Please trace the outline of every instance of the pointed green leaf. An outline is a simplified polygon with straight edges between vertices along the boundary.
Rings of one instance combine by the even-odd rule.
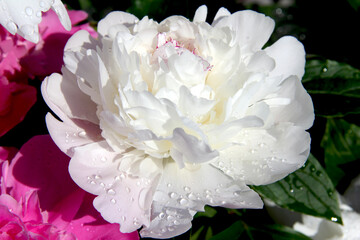
[[[342,224],[341,214],[336,191],[329,177],[316,158],[310,155],[304,167],[291,174],[285,178],[275,183],[263,186],[253,186],[253,189],[263,197],[271,200],[281,207],[289,209],[293,211],[324,218],[338,223]]]
[[[310,94],[312,96],[315,108],[315,114],[323,116],[344,116],[348,114],[360,114],[360,70],[353,67],[347,64],[329,60],[313,59],[309,59],[306,64],[305,74],[302,81],[304,86]]]
[[[345,176],[345,172],[340,168],[343,164],[349,163],[354,161],[360,159],[360,127],[356,126],[355,124],[351,124],[341,119],[328,119],[324,136],[322,140],[322,146],[325,150],[325,160],[326,170],[331,179],[335,185]]]

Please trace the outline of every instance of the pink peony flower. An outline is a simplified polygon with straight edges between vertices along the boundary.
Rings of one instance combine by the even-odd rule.
[[[85,192],[72,182],[67,169],[69,158],[60,151],[48,136],[36,136],[30,140],[17,152],[12,148],[0,148],[0,218],[0,239],[80,239],[89,240],[93,239],[122,240],[140,239],[137,232],[124,234],[119,231],[119,225],[105,222],[92,205],[93,196]]]
[[[89,32],[94,38],[98,34],[91,28],[89,24],[75,25],[83,21],[87,18],[87,13],[83,11],[73,11],[68,11],[73,26],[71,31],[66,31],[61,25],[56,14],[52,10],[43,14],[43,20],[39,26],[39,29],[41,37],[39,43],[35,44],[26,40],[18,35],[12,35],[4,28],[0,25],[0,123],[0,137],[11,129],[23,120],[26,114],[36,102],[36,89],[28,85],[28,79],[36,76],[42,78],[54,72],[60,72],[63,61],[63,50],[67,41],[76,31],[85,30]]]

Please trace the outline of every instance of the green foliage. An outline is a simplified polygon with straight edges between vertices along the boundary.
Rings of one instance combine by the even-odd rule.
[[[304,167],[291,174],[282,180],[269,185],[261,186],[253,186],[253,189],[259,193],[263,197],[269,199],[281,207],[294,211],[320,217],[342,224],[341,214],[337,197],[336,191],[330,179],[325,171],[316,158],[310,155]]]
[[[302,81],[305,88],[310,94],[312,96],[315,108],[315,112],[317,115],[329,117],[341,117],[350,114],[360,114],[360,70],[354,68],[347,64],[329,60],[315,59],[309,59],[306,64],[306,70]]]
[[[354,161],[360,159],[360,127],[356,126],[355,124],[351,124],[341,119],[327,119],[326,130],[322,142],[322,146],[325,151],[325,158],[326,170],[331,179],[335,185],[345,176],[345,172],[341,168],[343,165]]]

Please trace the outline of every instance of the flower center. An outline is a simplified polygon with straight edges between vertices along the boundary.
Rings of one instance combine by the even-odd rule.
[[[156,49],[153,54],[154,59],[159,57],[166,63],[171,55],[175,53],[180,56],[186,51],[190,52],[196,57],[203,67],[204,72],[205,71],[211,71],[211,70],[213,66],[207,61],[198,54],[196,49],[193,45],[189,44],[185,45],[178,41],[169,37],[165,33],[161,32],[163,33],[158,33],[157,38],[157,44]]]

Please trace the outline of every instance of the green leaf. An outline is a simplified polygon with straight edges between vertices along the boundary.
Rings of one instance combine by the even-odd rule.
[[[217,210],[216,209],[206,205],[205,207],[205,211],[203,212],[198,212],[195,216],[194,218],[202,217],[206,217],[210,218],[214,217],[217,213]]]
[[[254,234],[256,237],[256,232],[258,232],[262,233],[262,238],[266,237],[266,239],[270,239],[271,238],[275,240],[310,240],[312,239],[300,233],[289,227],[277,224],[273,224],[275,225],[270,225],[260,226],[260,228],[253,229],[251,230]]]
[[[212,237],[210,240],[221,240],[228,239],[235,240],[240,238],[245,229],[243,224],[242,221],[237,221],[234,223],[228,228]]]
[[[347,64],[329,60],[313,59],[309,59],[306,64],[305,74],[302,81],[305,88],[309,92],[313,99],[316,114],[322,116],[333,117],[337,116],[338,117],[344,116],[348,114],[360,114],[360,70],[352,67]]]
[[[360,6],[360,0],[348,0],[349,4],[353,7],[351,8],[355,9],[357,12]]]
[[[253,186],[253,189],[263,197],[271,200],[279,206],[298,212],[314,216],[320,217],[342,224],[341,214],[336,191],[331,181],[325,171],[315,157],[310,155],[304,167],[289,175],[285,178],[275,183],[263,186]]]
[[[328,119],[327,121],[325,133],[323,138],[321,144],[325,151],[325,159],[326,171],[336,186],[341,179],[341,178],[345,176],[345,172],[340,168],[341,165],[352,162],[360,158],[360,127],[356,126],[355,124],[351,124],[341,119]]]

